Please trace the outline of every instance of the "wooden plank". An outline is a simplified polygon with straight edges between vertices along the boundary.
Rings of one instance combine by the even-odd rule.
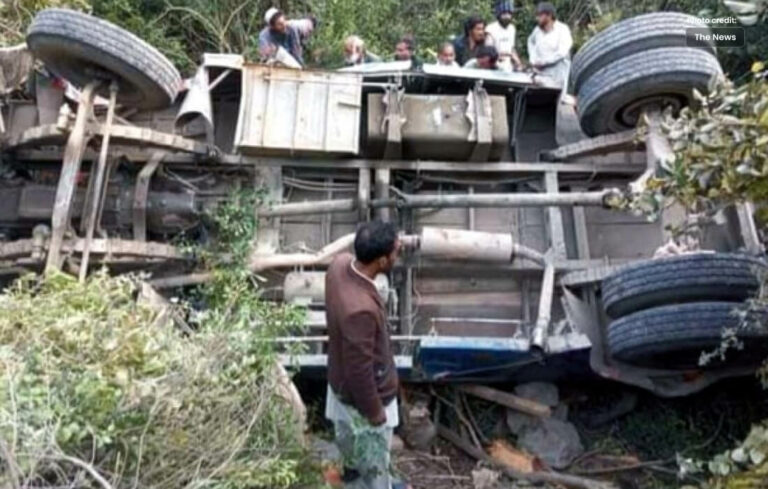
[[[485,386],[472,384],[466,385],[460,385],[456,388],[463,392],[491,402],[494,402],[503,406],[537,417],[548,417],[552,414],[549,406],[505,392]]]

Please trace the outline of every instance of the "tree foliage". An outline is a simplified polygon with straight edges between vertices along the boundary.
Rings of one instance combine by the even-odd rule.
[[[662,124],[663,131],[671,143],[675,156],[674,160],[663,162],[660,173],[648,182],[647,191],[637,196],[630,206],[646,213],[657,214],[667,205],[675,203],[694,213],[714,214],[726,206],[742,201],[765,202],[768,198],[768,85],[765,81],[762,62],[753,66],[753,79],[739,87],[729,80],[722,80],[705,96],[697,92],[693,93],[699,106],[683,108],[678,117],[667,113]]]

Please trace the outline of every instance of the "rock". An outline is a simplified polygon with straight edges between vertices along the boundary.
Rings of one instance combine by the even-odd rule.
[[[567,421],[568,417],[569,409],[568,405],[563,403],[559,403],[553,410],[551,416],[556,419],[563,421]]]
[[[491,430],[490,429],[489,437],[492,439],[504,439],[508,437],[511,433],[507,425],[506,420],[506,416],[502,417],[498,417]]]
[[[559,394],[557,386],[553,384],[544,382],[533,382],[529,383],[517,385],[514,390],[515,394],[526,399],[532,400],[551,407],[555,407],[559,401]]]
[[[512,434],[519,435],[527,428],[534,426],[537,422],[537,418],[533,416],[511,409],[507,409],[506,418],[506,424]]]
[[[572,424],[553,418],[546,418],[541,420],[533,426],[524,429],[518,439],[518,447],[538,456],[546,465],[558,469],[565,468],[584,451],[578,432]]]
[[[425,403],[418,402],[406,407],[404,411],[404,418],[400,428],[400,432],[406,445],[410,448],[421,451],[428,451],[432,445],[437,436],[437,429],[432,421],[430,411]]]
[[[480,468],[472,471],[472,480],[474,489],[494,489],[498,484],[500,477],[500,472],[485,468]]]
[[[310,451],[315,459],[321,462],[337,462],[341,460],[341,455],[335,443],[318,438],[313,438],[310,445]]]
[[[393,435],[390,447],[392,453],[393,452],[400,452],[404,450],[405,448],[405,444],[403,440],[400,436],[396,435]]]

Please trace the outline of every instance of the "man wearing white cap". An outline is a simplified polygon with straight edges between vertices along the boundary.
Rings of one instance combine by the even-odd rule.
[[[294,58],[298,65],[304,66],[303,51],[303,44],[311,34],[316,25],[316,19],[312,17],[296,20],[288,20],[282,11],[272,6],[265,14],[264,19],[267,25],[259,34],[259,47],[260,55],[264,58],[274,58],[281,47]]]

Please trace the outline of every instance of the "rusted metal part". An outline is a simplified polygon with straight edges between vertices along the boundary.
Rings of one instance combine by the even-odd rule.
[[[638,136],[636,130],[631,130],[618,133],[600,136],[561,146],[557,148],[543,153],[541,158],[547,161],[561,161],[584,157],[636,150],[642,147],[642,141]]]
[[[147,200],[151,178],[154,173],[157,169],[165,156],[164,152],[159,151],[154,153],[150,159],[141,170],[137,177],[133,203],[133,236],[136,241],[145,241],[147,233]]]
[[[89,138],[87,134],[87,120],[91,113],[98,81],[94,81],[85,86],[82,91],[74,125],[68,139],[55,199],[55,203],[52,218],[52,232],[45,272],[61,269],[61,247],[66,233],[70,225],[70,217],[72,201],[77,184],[77,179],[84,150]]]
[[[97,238],[92,240],[89,246],[90,253],[102,255],[127,256],[141,258],[153,258],[167,260],[187,260],[188,258],[175,246],[157,242],[139,242],[131,240],[115,239],[105,239]],[[39,239],[31,238],[0,244],[0,259],[9,260],[32,257],[41,245]],[[62,254],[82,253],[85,248],[85,239],[79,239],[64,240],[60,247]],[[41,244],[44,249],[49,247],[50,243]]]
[[[97,218],[101,210],[99,206],[103,192],[102,189],[107,168],[107,157],[110,139],[110,132],[114,118],[118,86],[116,82],[112,82],[110,88],[110,96],[107,114],[103,132],[104,134],[101,143],[100,155],[93,180],[93,188],[89,190],[89,198],[87,199],[90,205],[85,210],[85,233],[86,233],[79,273],[79,282],[84,282],[88,271],[88,267],[90,256],[90,245],[93,239]]]
[[[598,284],[608,276],[617,271],[622,265],[601,264],[582,270],[572,271],[564,275],[559,279],[559,283],[563,286],[568,287],[576,287],[595,284]]]
[[[209,145],[181,136],[145,128],[118,124],[114,124],[110,130],[111,136],[115,144],[141,145],[148,145],[186,153],[191,153],[199,155],[208,155],[211,151]],[[62,128],[54,124],[35,126],[27,130],[9,142],[8,148],[55,144],[67,135],[66,128]],[[103,136],[103,125],[96,123],[88,123],[85,128],[90,134]],[[76,129],[72,126],[72,133]]]
[[[387,160],[402,158],[402,126],[405,122],[403,112],[402,102],[404,94],[404,90],[400,89],[395,86],[391,86],[386,88],[385,94],[383,100],[386,108],[383,122],[387,136],[383,158]]]

